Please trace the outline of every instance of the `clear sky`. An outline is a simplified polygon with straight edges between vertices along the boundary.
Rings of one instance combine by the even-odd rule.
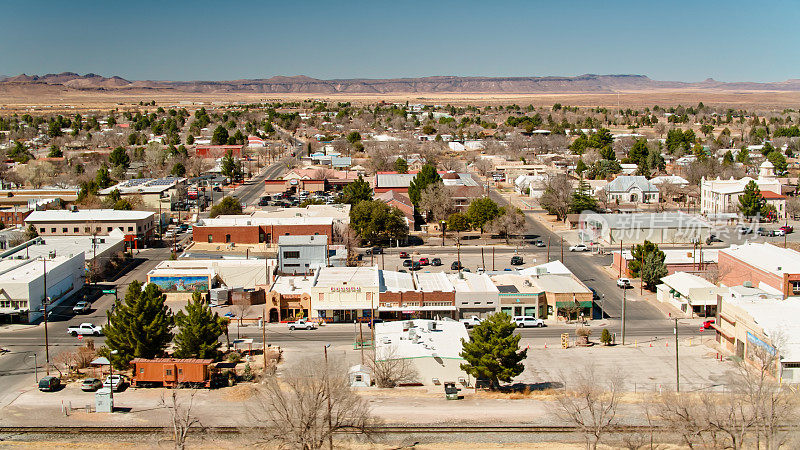
[[[57,73],[67,71],[121,76],[133,80],[221,80],[270,77],[276,75],[305,75],[317,78],[384,78],[441,75],[482,76],[531,76],[595,74],[643,74],[659,80],[699,81],[709,77],[722,81],[779,81],[800,76],[800,0],[753,1],[662,1],[514,1],[318,0],[250,1],[108,0],[98,1],[6,0],[0,3],[0,75]]]

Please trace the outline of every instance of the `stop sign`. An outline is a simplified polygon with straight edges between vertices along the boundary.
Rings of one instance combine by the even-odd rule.
[[[82,340],[83,336],[84,335],[78,335],[78,340]]]

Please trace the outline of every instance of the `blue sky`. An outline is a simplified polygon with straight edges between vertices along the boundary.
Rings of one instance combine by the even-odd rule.
[[[0,75],[59,73],[65,71],[118,75],[128,79],[175,80],[227,80],[241,78],[266,78],[276,75],[306,75],[317,78],[384,78],[441,75],[482,76],[531,76],[597,74],[643,74],[659,80],[699,81],[709,77],[722,81],[777,81],[800,77],[800,2],[795,1],[566,1],[417,1],[413,0],[331,1],[302,0],[266,1],[95,1],[5,0],[0,7]]]

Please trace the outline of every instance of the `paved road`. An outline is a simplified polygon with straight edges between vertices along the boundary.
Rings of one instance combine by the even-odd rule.
[[[621,317],[622,313],[623,293],[616,285],[616,280],[609,276],[601,266],[607,266],[611,264],[610,256],[599,256],[586,253],[572,253],[565,250],[563,263],[583,282],[605,296],[603,303],[606,313],[613,317]],[[633,322],[638,321],[664,319],[663,314],[655,307],[645,301],[626,301],[626,319]],[[562,239],[532,217],[533,212],[525,212],[527,226],[526,233],[537,235],[546,242],[559,243]],[[490,197],[501,206],[507,205],[508,201],[495,191],[491,189]],[[551,251],[550,260],[556,260],[561,258],[560,246],[557,252]],[[630,288],[625,294],[632,294]],[[543,260],[536,263],[543,263],[548,261]]]

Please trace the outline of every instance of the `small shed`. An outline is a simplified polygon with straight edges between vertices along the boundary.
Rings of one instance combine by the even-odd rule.
[[[210,387],[210,372],[209,367],[213,359],[185,359],[163,358],[150,359],[136,358],[130,361],[133,371],[132,383],[134,387],[144,383],[160,384],[166,387],[174,387],[181,383],[187,383],[202,384],[206,387]]]
[[[348,372],[349,376],[349,383],[351,387],[371,387],[371,371],[369,367],[360,364],[351,367]]]

